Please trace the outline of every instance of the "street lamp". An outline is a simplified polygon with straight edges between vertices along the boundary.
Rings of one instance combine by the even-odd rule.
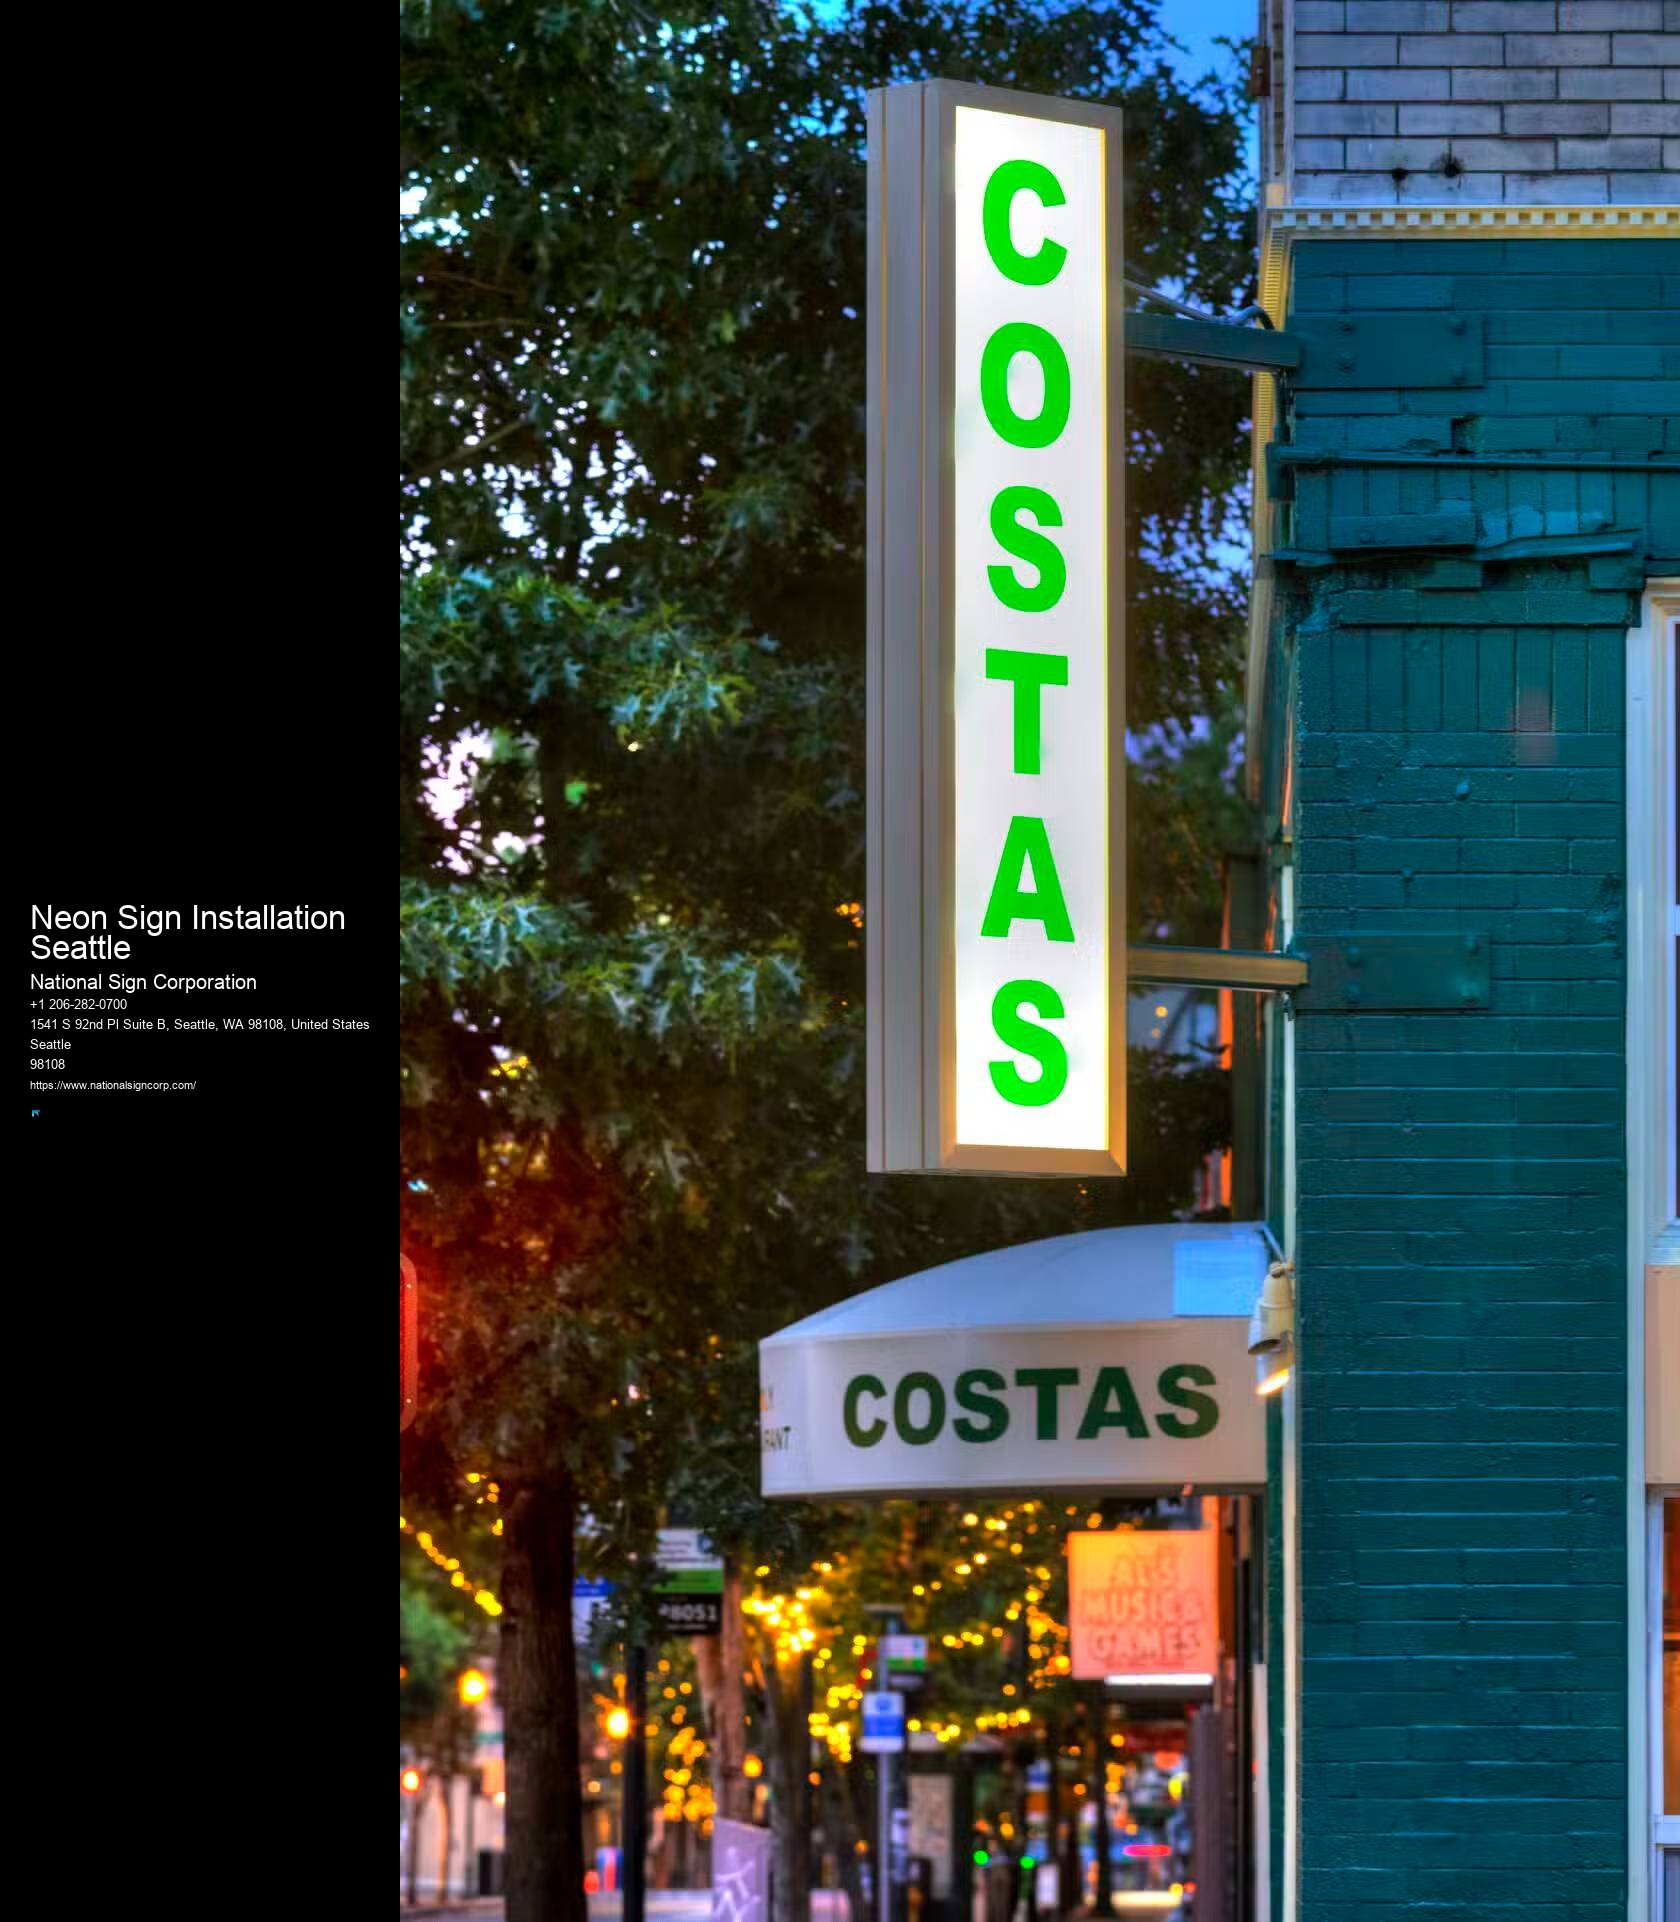
[[[424,1783],[421,1771],[417,1768],[410,1766],[402,1771],[400,1779],[401,1792],[406,1795],[417,1796],[420,1792]]]
[[[627,1709],[622,1706],[616,1706],[608,1712],[605,1722],[606,1732],[611,1739],[623,1741],[630,1733],[631,1721]]]
[[[486,1700],[490,1692],[490,1681],[483,1671],[476,1668],[469,1668],[462,1673],[458,1682],[459,1699],[462,1705],[474,1706]]]

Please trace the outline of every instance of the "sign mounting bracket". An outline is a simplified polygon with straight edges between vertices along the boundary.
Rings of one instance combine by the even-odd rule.
[[[1289,333],[1209,318],[1195,319],[1177,314],[1152,313],[1130,308],[1123,317],[1124,346],[1127,354],[1189,362],[1193,364],[1280,375],[1288,374],[1300,368],[1303,357],[1302,341]]]
[[[1129,947],[1127,965],[1129,980],[1163,985],[1200,986],[1265,993],[1288,992],[1305,987],[1310,976],[1307,957],[1288,953],[1164,946]]]

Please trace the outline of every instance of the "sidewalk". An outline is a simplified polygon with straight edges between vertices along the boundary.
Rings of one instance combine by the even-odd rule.
[[[499,1922],[504,1910],[502,1897],[468,1899],[456,1897],[441,1905],[422,1885],[420,1905],[411,1908],[399,1898],[399,1922],[429,1918],[436,1922],[449,1918],[484,1918],[491,1922]],[[711,1911],[711,1890],[696,1890],[649,1890],[646,1899],[646,1912],[650,1922],[705,1922]],[[588,1896],[590,1922],[618,1922],[622,1912],[621,1895],[614,1893]],[[845,1922],[842,1914],[828,1915],[825,1908],[820,1899],[813,1904],[813,1922]]]
[[[421,1903],[412,1909],[400,1900],[399,1922],[429,1918],[434,1922],[445,1922],[449,1918],[484,1918],[491,1922],[501,1922],[504,1901],[499,1897],[471,1899],[455,1898],[442,1905],[422,1887]],[[711,1890],[649,1890],[645,1908],[650,1922],[707,1922],[711,1912]],[[845,1898],[841,1891],[815,1890],[812,1896],[812,1922],[848,1922]],[[618,1922],[622,1912],[621,1895],[614,1893],[589,1896],[588,1903],[591,1922]]]

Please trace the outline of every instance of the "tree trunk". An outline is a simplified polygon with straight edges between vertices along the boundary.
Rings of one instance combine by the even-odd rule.
[[[1053,1818],[1060,1833],[1059,1907],[1064,1917],[1085,1906],[1085,1900],[1079,1842],[1079,1797],[1071,1793],[1072,1785],[1062,1781],[1064,1772],[1057,1742],[1067,1730],[1052,1731],[1050,1750],[1052,1758],[1052,1800]]]
[[[446,1774],[437,1778],[439,1794],[438,1899],[440,1906],[447,1906],[449,1899],[449,1858],[452,1835],[452,1820],[451,1797],[452,1778]]]
[[[498,1676],[504,1719],[507,1861],[505,1922],[587,1922],[579,1765],[580,1737],[572,1606],[575,1559],[575,1490],[567,1472],[556,1469],[537,1480],[514,1485],[503,1504],[501,1656]]]
[[[410,1812],[407,1854],[407,1902],[410,1907],[418,1907],[418,1877],[421,1801],[417,1795],[413,1801]]]
[[[809,1851],[805,1793],[809,1762],[809,1730],[803,1710],[802,1667],[808,1656],[778,1661],[767,1652],[765,1664],[765,1691],[771,1742],[772,1922],[810,1922]]]
[[[857,1845],[862,1833],[856,1807],[852,1770],[831,1759],[822,1771],[824,1810],[823,1824],[842,1888],[846,1894],[851,1908],[851,1922],[872,1922],[863,1889],[859,1855]],[[959,1922],[970,1922],[966,1916]]]
[[[726,1564],[722,1609],[722,1627],[718,1637],[697,1637],[691,1641],[705,1716],[717,1813],[727,1819],[744,1822],[750,1820],[752,1793],[743,1768],[746,1751],[745,1696],[743,1682],[745,1660],[740,1576],[733,1562]]]
[[[1097,1914],[1106,1919],[1113,1914],[1112,1889],[1112,1871],[1106,1783],[1108,1753],[1105,1708],[1099,1695],[1093,1702],[1091,1786],[1095,1804],[1094,1840],[1096,1857],[1094,1901]]]

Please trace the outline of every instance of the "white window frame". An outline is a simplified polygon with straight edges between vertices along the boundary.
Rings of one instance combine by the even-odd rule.
[[[1665,1501],[1680,1501],[1680,1488],[1654,1489],[1648,1507],[1646,1604],[1650,1626],[1650,1652],[1647,1667],[1652,1809],[1652,1844],[1650,1866],[1653,1882],[1655,1912],[1660,1916],[1661,1856],[1664,1850],[1680,1850],[1680,1814],[1661,1814],[1659,1803],[1664,1758],[1663,1751],[1661,1658],[1662,1652],[1662,1555],[1663,1509]],[[1666,1917],[1663,1922],[1680,1922],[1680,1917]]]
[[[1680,1847],[1680,1817],[1660,1814],[1662,1769],[1661,1672],[1661,1502],[1680,1490],[1647,1484],[1646,1270],[1673,1218],[1677,1155],[1675,935],[1680,929],[1674,889],[1680,836],[1676,828],[1676,654],[1680,644],[1680,579],[1650,582],[1626,649],[1627,989],[1628,1356],[1628,1452],[1630,1819],[1630,1922],[1680,1922],[1662,1915],[1662,1851]]]

